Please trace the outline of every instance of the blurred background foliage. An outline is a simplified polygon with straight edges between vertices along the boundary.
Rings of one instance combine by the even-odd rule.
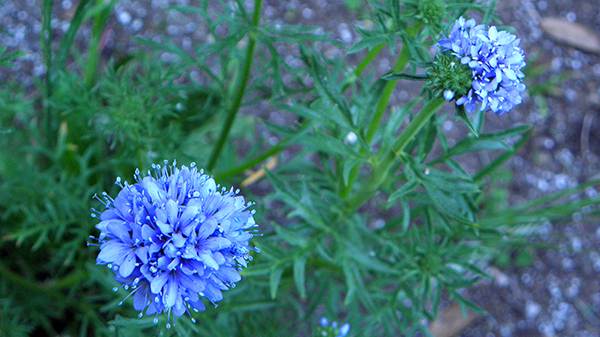
[[[261,3],[199,1],[198,6],[169,8],[194,16],[210,30],[213,42],[195,45],[191,54],[165,39],[137,39],[138,51],[104,60],[101,56],[101,38],[116,1],[80,0],[68,31],[59,37],[50,28],[54,0],[44,0],[41,39],[47,73],[34,88],[24,88],[10,79],[0,83],[0,257],[0,336],[118,336],[145,335],[278,336],[308,336],[321,315],[351,323],[351,336],[428,333],[426,323],[437,317],[440,301],[457,300],[464,309],[481,310],[461,296],[461,290],[488,276],[483,269],[495,258],[498,266],[506,266],[508,248],[519,250],[518,263],[530,263],[532,251],[519,249],[530,237],[529,227],[583,210],[596,214],[596,199],[572,198],[596,181],[520,205],[509,205],[500,167],[529,139],[533,129],[521,125],[504,130],[484,130],[484,113],[476,113],[464,120],[473,132],[451,146],[441,126],[448,113],[432,114],[410,138],[400,135],[409,121],[417,120],[419,109],[437,111],[436,100],[426,91],[404,106],[390,106],[390,98],[399,80],[381,78],[369,65],[386,49],[397,59],[392,71],[416,74],[431,60],[430,48],[459,15],[474,15],[492,25],[496,1],[380,0],[367,5],[347,0],[349,8],[367,7],[373,24],[370,29],[356,27],[363,40],[348,49],[348,54],[358,53],[360,61],[352,65],[346,56],[324,57],[316,43],[343,46],[309,27],[276,25],[260,20]],[[170,331],[150,317],[137,318],[130,301],[117,305],[127,294],[113,291],[112,271],[95,265],[96,248],[86,245],[97,221],[90,217],[90,207],[100,207],[91,198],[102,190],[116,196],[115,177],[130,180],[136,167],[143,171],[166,158],[185,164],[195,161],[225,186],[239,186],[252,168],[269,181],[268,189],[246,182],[243,195],[256,203],[257,219],[264,236],[253,241],[262,251],[242,274],[243,282],[227,293],[220,306],[195,315],[197,324],[182,316]],[[493,159],[486,166],[466,168],[465,156],[480,151],[490,151]],[[74,46],[75,35],[86,26],[92,30],[89,44],[83,49]],[[296,50],[301,64],[292,68],[280,51],[284,45]],[[259,110],[277,111],[288,117],[285,124],[270,123]],[[4,67],[21,54],[2,49],[0,63]],[[164,63],[156,55],[164,50],[178,56],[178,62]],[[532,93],[542,101],[549,88],[538,85]],[[277,142],[267,142],[260,129],[276,135]],[[278,158],[277,165],[261,170],[269,158]],[[192,70],[201,72],[201,83],[190,76]]]

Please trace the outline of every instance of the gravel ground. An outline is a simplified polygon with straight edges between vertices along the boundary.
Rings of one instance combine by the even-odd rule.
[[[505,25],[514,26],[528,57],[529,66],[547,66],[548,70],[534,81],[541,84],[567,72],[569,76],[545,97],[546,111],[540,98],[526,96],[524,104],[501,118],[489,116],[489,129],[527,123],[536,125],[536,132],[523,151],[508,164],[513,173],[511,203],[516,204],[550,192],[558,191],[584,182],[600,171],[600,134],[594,131],[600,126],[600,57],[554,42],[539,28],[540,17],[557,17],[584,25],[593,31],[600,31],[600,6],[597,0],[557,0],[541,1],[499,0],[498,12]],[[554,244],[559,248],[548,250],[532,250],[532,263],[519,263],[515,256],[502,271],[490,269],[495,278],[468,291],[465,295],[489,312],[461,333],[463,337],[524,336],[600,336],[600,229],[597,223],[575,216],[570,221],[544,224],[537,229],[540,242]],[[193,50],[193,43],[208,40],[205,28],[194,21],[195,17],[161,9],[170,5],[187,5],[191,0],[157,0],[141,1],[122,0],[117,5],[105,36],[104,57],[136,49],[132,36],[155,38],[158,32],[165,32],[174,43],[189,51]],[[45,73],[39,48],[40,0],[4,0],[0,7],[0,27],[5,33],[0,36],[0,43],[10,48],[26,51],[27,55],[17,60],[15,67],[1,70],[2,78],[17,79],[26,86],[30,86]],[[348,46],[360,39],[352,27],[361,21],[357,12],[349,11],[343,1],[307,0],[276,1],[270,0],[264,3],[263,18],[276,22],[318,26]],[[56,14],[51,23],[58,35],[67,30],[76,1],[56,0]],[[407,101],[413,92],[401,87],[396,92],[395,102]],[[375,66],[384,73],[390,66],[388,58],[381,58]],[[84,45],[89,35],[89,29],[78,36],[77,43]],[[332,47],[324,53],[333,56],[342,55],[340,50]],[[176,56],[165,52],[160,58],[165,61],[176,60]],[[299,61],[291,54],[285,60],[291,64]],[[586,193],[596,195],[597,191],[589,189]],[[454,128],[451,121],[447,129]]]

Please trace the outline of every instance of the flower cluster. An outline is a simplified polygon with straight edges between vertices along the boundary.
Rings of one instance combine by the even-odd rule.
[[[346,323],[338,328],[337,322],[333,321],[330,327],[328,318],[322,317],[320,321],[320,327],[317,331],[315,335],[319,337],[344,337],[348,335],[350,328],[350,324]]]
[[[500,115],[511,110],[514,106],[521,103],[520,93],[525,90],[525,86],[522,82],[524,75],[521,69],[525,66],[523,50],[519,46],[520,40],[513,34],[503,31],[499,31],[493,26],[488,29],[482,25],[477,25],[474,19],[466,20],[461,16],[451,28],[450,37],[442,39],[438,43],[443,52],[449,53],[460,60],[460,64],[468,66],[472,72],[472,84],[467,94],[457,99],[456,104],[465,106],[468,113],[473,112],[480,103],[480,111],[488,109]],[[454,93],[446,91],[443,96],[448,100],[454,99]]]
[[[206,310],[200,296],[214,303],[223,299],[222,291],[234,286],[241,278],[239,271],[240,266],[246,267],[250,250],[259,250],[248,246],[253,234],[249,229],[257,226],[253,217],[254,211],[249,211],[250,203],[246,204],[243,196],[237,196],[239,191],[220,189],[212,178],[198,171],[194,164],[177,168],[175,161],[171,167],[165,160],[165,166],[153,165],[154,175],[149,171],[147,176],[142,178],[138,169],[134,175],[136,183],[132,185],[117,179],[117,183],[122,189],[114,200],[104,192],[106,210],[92,215],[102,220],[95,226],[101,231],[98,240],[101,244],[97,264],[106,265],[114,271],[116,280],[126,289],[133,289],[127,297],[133,295],[134,308],[149,315],[166,312],[168,316],[167,328],[169,328],[171,313],[179,317],[191,309],[195,311]]]

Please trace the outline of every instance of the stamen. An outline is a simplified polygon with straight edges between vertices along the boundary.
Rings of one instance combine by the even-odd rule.
[[[141,288],[137,288],[135,289],[128,294],[123,300],[118,303],[118,306],[120,306],[132,295]],[[140,314],[141,316],[141,313]]]

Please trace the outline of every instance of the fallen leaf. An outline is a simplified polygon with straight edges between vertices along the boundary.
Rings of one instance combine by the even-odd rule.
[[[595,32],[580,24],[576,23],[572,23],[563,19],[557,18],[541,18],[539,22],[541,27],[544,31],[558,42],[586,51],[600,54],[600,40],[598,36]]]
[[[250,185],[262,178],[266,173],[265,168],[260,168],[258,171],[254,172],[249,172],[249,176],[240,184],[240,187],[245,187]],[[269,170],[273,170],[278,164],[278,158],[275,156],[271,156],[267,161],[265,165],[265,167]]]
[[[473,323],[480,315],[471,311],[467,311],[466,319],[463,317],[462,310],[459,304],[455,302],[453,302],[450,307],[443,312],[429,325],[429,330],[432,335],[436,337],[449,337],[458,336],[460,332]]]

